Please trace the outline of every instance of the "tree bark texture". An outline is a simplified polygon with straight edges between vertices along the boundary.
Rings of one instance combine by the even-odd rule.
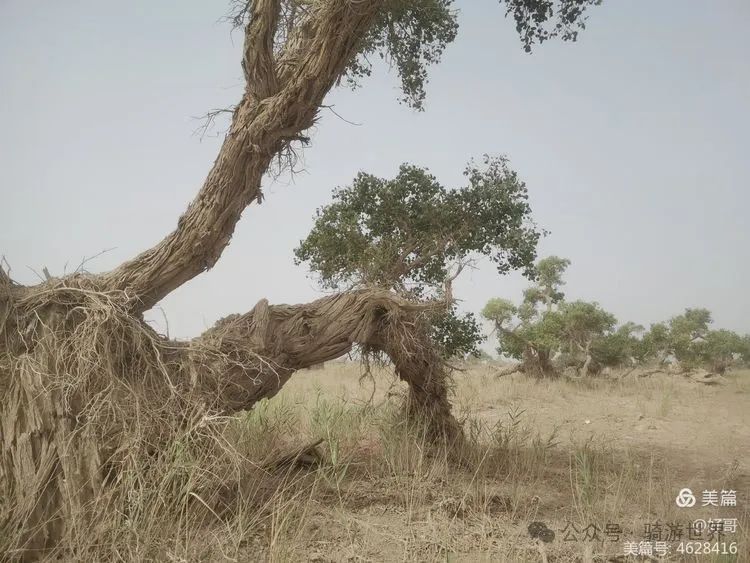
[[[251,4],[250,21],[246,28],[243,67],[247,83],[245,92],[233,115],[231,126],[214,164],[197,196],[179,220],[176,229],[155,246],[101,277],[101,286],[108,289],[127,291],[135,311],[141,312],[149,309],[176,288],[214,265],[229,242],[242,212],[249,204],[262,198],[261,181],[273,158],[312,126],[324,97],[342,75],[356,53],[360,42],[383,4],[382,0],[331,0],[313,3],[307,15],[300,20],[280,47],[274,47],[281,6],[279,0],[256,0]]]
[[[344,355],[357,344],[367,350],[383,352],[391,358],[398,376],[409,384],[408,414],[426,424],[433,438],[460,440],[461,430],[450,412],[446,368],[430,342],[425,317],[432,305],[411,303],[386,290],[363,290],[328,296],[304,305],[270,305],[263,299],[248,313],[227,317],[190,342],[174,342],[161,337],[131,313],[129,296],[123,291],[100,292],[87,275],[49,281],[46,285],[6,294],[1,311],[8,310],[0,329],[4,339],[0,354],[0,390],[4,399],[0,408],[0,526],[19,553],[34,559],[70,535],[69,523],[113,502],[107,483],[134,463],[142,469],[150,454],[167,449],[181,429],[251,408],[260,399],[274,397],[295,371]]]

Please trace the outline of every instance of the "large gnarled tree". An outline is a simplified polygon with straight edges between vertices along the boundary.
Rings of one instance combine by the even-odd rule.
[[[455,38],[458,22],[449,0],[254,0],[241,4],[235,21],[244,28],[243,68],[246,84],[214,166],[173,232],[158,244],[109,272],[96,275],[81,274],[51,279],[35,287],[22,287],[0,272],[0,522],[0,548],[28,558],[86,541],[93,545],[107,535],[99,527],[104,521],[128,523],[139,506],[128,499],[146,492],[150,466],[170,449],[166,445],[194,434],[220,436],[221,416],[251,407],[259,398],[272,396],[297,369],[342,355],[357,343],[383,350],[391,357],[399,375],[409,383],[413,408],[452,427],[443,374],[421,320],[427,305],[411,303],[389,291],[368,289],[325,297],[310,304],[273,306],[262,300],[249,312],[225,319],[190,343],[172,343],[154,333],[142,320],[142,315],[172,291],[214,265],[229,242],[243,209],[262,198],[261,181],[275,157],[283,158],[313,124],[326,94],[341,80],[355,80],[370,72],[368,56],[380,54],[395,66],[402,81],[405,102],[421,109],[428,65],[437,62],[445,46]],[[573,39],[592,0],[504,0],[526,49],[552,36]]]

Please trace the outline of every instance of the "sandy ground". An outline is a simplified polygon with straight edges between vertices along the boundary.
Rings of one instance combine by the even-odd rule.
[[[258,558],[281,560],[346,561],[623,561],[632,543],[665,541],[669,552],[663,557],[654,551],[651,560],[700,561],[749,561],[748,504],[750,489],[750,371],[732,373],[722,385],[709,386],[674,375],[656,374],[642,379],[632,374],[623,379],[538,382],[519,375],[495,378],[496,366],[478,364],[457,375],[454,400],[456,414],[481,435],[476,441],[482,454],[473,466],[432,459],[428,453],[395,452],[386,445],[394,439],[362,425],[350,436],[308,422],[320,418],[321,403],[361,410],[366,402],[382,406],[395,401],[401,386],[385,373],[378,373],[374,380],[358,381],[358,365],[331,364],[324,369],[301,372],[269,405],[297,409],[301,435],[328,437],[327,464],[333,452],[346,457],[345,471],[309,493],[304,516],[289,518],[291,525],[269,541],[267,535],[255,539]],[[688,554],[688,525],[698,519],[736,522],[737,531],[712,536],[707,546],[715,552],[705,555]],[[736,491],[737,506],[702,506],[702,491]],[[528,527],[539,520],[556,534],[548,544],[531,537]],[[688,486],[697,496],[696,507],[676,507],[677,492]],[[683,533],[680,539],[661,530],[671,523]],[[648,560],[648,545],[640,544],[641,560]],[[716,553],[730,550],[733,541],[737,555]]]

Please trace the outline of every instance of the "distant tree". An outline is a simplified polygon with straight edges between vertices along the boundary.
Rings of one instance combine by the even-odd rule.
[[[617,322],[615,316],[604,310],[598,303],[581,301],[566,302],[561,288],[564,284],[563,275],[571,261],[555,256],[550,256],[539,261],[535,267],[534,278],[536,282],[524,291],[521,303],[517,306],[507,299],[497,298],[490,299],[482,311],[482,316],[493,324],[498,342],[498,353],[519,360],[523,371],[536,376],[556,376],[560,367],[574,367],[582,374],[597,373],[602,367],[622,365],[638,354],[639,340],[636,335],[644,329],[633,323],[627,323],[616,329]]]
[[[638,337],[644,333],[644,327],[631,322],[626,322],[613,331],[594,340],[591,347],[591,356],[598,366],[605,367],[619,367],[625,365],[633,365],[642,363],[644,354],[643,343],[643,337]]]
[[[707,333],[703,342],[698,347],[698,354],[702,363],[712,371],[717,373],[722,374],[740,359],[747,354],[746,344],[742,337],[736,333],[732,331],[724,329],[712,330]]]
[[[536,285],[528,289],[525,299],[529,301],[536,299],[543,301],[546,307],[547,312],[552,311],[553,305],[558,303],[564,299],[564,294],[560,289],[565,283],[562,278],[563,275],[570,263],[568,259],[555,256],[550,256],[539,261],[536,266]]]
[[[642,363],[653,359],[662,365],[670,357],[674,359],[682,369],[691,369],[701,367],[722,374],[732,365],[743,361],[750,353],[750,336],[743,337],[734,332],[725,329],[715,330],[709,327],[713,322],[711,312],[704,308],[687,308],[684,313],[671,318],[667,323],[654,323],[635,346],[636,356]]]
[[[552,306],[563,298],[559,288],[563,283],[561,277],[569,261],[553,256],[541,260],[536,264],[532,273],[535,283],[524,291],[522,302],[517,306],[507,299],[495,298],[488,301],[482,312],[483,317],[493,323],[498,342],[497,353],[519,360],[524,371],[534,376],[552,376],[556,374],[551,362],[554,352],[560,348],[561,342],[562,319],[558,313],[552,310]]]
[[[516,322],[518,309],[511,301],[501,298],[491,298],[481,312],[482,317],[492,322],[498,341],[497,353],[501,356],[505,356],[521,360],[527,350],[532,344],[520,332],[524,321]],[[528,353],[534,353],[530,349]]]
[[[741,343],[741,349],[739,353],[742,364],[746,367],[750,367],[750,334],[742,336]]]
[[[734,332],[724,329],[716,330],[709,328],[713,321],[710,311],[704,308],[688,309],[684,313],[673,318],[668,322],[670,352],[684,369],[702,367],[718,373],[723,373],[730,367],[747,354],[746,343],[743,337]]]
[[[465,171],[467,185],[458,189],[448,189],[426,170],[409,164],[402,165],[397,176],[389,180],[360,172],[350,186],[336,190],[331,203],[318,210],[312,230],[295,251],[296,263],[305,263],[317,274],[322,286],[333,289],[347,289],[372,286],[386,288],[413,299],[446,299],[447,309],[434,315],[432,322],[434,339],[447,358],[476,352],[481,330],[473,314],[459,315],[452,300],[452,280],[479,256],[488,256],[501,275],[516,268],[531,276],[540,233],[531,220],[526,187],[504,158],[485,157],[482,167],[471,162]]]
[[[559,310],[561,330],[560,339],[562,345],[574,356],[579,356],[583,358],[583,363],[579,365],[579,372],[583,375],[598,371],[600,367],[618,362],[625,353],[625,341],[621,338],[616,338],[613,331],[617,321],[614,315],[605,311],[595,302],[574,301],[569,303],[562,303]]]
[[[687,309],[684,314],[673,317],[668,323],[669,333],[670,351],[681,365],[685,367],[694,367],[702,362],[705,355],[704,344],[709,331],[709,326],[713,321],[710,311],[703,308]]]
[[[638,362],[642,364],[651,361],[655,361],[660,365],[664,364],[671,353],[670,334],[670,329],[666,323],[656,323],[651,325],[649,330],[643,336],[637,344],[635,348],[635,356]]]
[[[523,299],[518,306],[506,299],[490,298],[481,315],[492,323],[498,340],[498,353],[518,360],[523,371],[536,376],[555,376],[560,368],[575,367],[581,375],[593,375],[605,367],[633,366],[654,361],[661,366],[672,357],[685,370],[702,367],[721,374],[739,362],[750,366],[750,335],[742,336],[726,329],[716,330],[709,328],[713,321],[710,311],[704,308],[690,308],[666,322],[652,324],[648,331],[633,322],[626,322],[618,327],[616,317],[594,302],[578,301],[566,302],[560,287],[564,284],[563,275],[570,261],[552,255],[539,261],[534,270],[535,283],[523,292]]]

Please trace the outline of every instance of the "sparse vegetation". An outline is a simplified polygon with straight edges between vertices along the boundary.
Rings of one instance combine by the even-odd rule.
[[[456,376],[456,396],[462,398],[459,413],[467,438],[458,452],[431,447],[425,429],[406,418],[387,394],[407,391],[388,368],[373,367],[376,394],[369,383],[357,384],[358,364],[334,362],[292,380],[275,399],[261,401],[255,409],[231,420],[224,434],[225,447],[210,452],[191,438],[158,463],[161,480],[136,480],[150,490],[132,493],[133,510],[125,520],[109,516],[98,524],[110,533],[107,543],[92,545],[85,535],[76,536],[80,559],[101,560],[116,554],[127,560],[264,560],[275,561],[368,559],[389,561],[423,559],[539,561],[539,546],[526,532],[530,522],[543,521],[558,537],[544,549],[550,560],[578,562],[588,551],[593,558],[622,554],[622,540],[642,540],[645,525],[657,521],[685,523],[685,515],[674,506],[674,496],[683,485],[699,490],[719,485],[746,491],[745,477],[737,468],[748,440],[746,428],[725,443],[709,440],[714,409],[721,404],[726,425],[740,425],[749,391],[750,372],[738,372],[730,377],[731,385],[710,389],[684,379],[628,377],[624,380],[546,380],[540,383],[521,375],[497,380],[490,365],[473,367]],[[746,509],[697,508],[694,517],[738,516],[741,531],[733,537],[739,543],[747,542],[750,517]],[[313,460],[279,466],[275,461],[304,444],[321,439]],[[213,499],[194,489],[228,464],[222,472],[228,486]],[[574,525],[579,530],[593,524],[599,527],[602,541],[562,541]],[[607,523],[621,526],[621,541],[611,541],[602,533]],[[643,417],[629,406],[637,402],[643,405]],[[701,446],[686,458],[682,448]]]
[[[630,322],[621,324],[595,301],[567,300],[561,288],[569,260],[552,256],[534,263],[541,231],[533,224],[526,186],[504,157],[468,164],[463,188],[446,188],[423,168],[405,164],[391,181],[362,172],[319,211],[312,231],[294,252],[334,292],[309,303],[272,305],[262,298],[251,310],[225,317],[196,338],[178,342],[155,332],[143,315],[172,292],[217,263],[247,205],[263,200],[262,179],[292,169],[327,95],[338,83],[360,86],[376,56],[388,61],[399,76],[402,103],[423,111],[428,72],[459,32],[453,0],[253,0],[233,2],[232,22],[244,31],[241,65],[245,85],[215,163],[172,233],[147,250],[104,273],[46,274],[41,284],[25,287],[0,270],[0,559],[94,561],[507,560],[594,561],[623,553],[621,539],[640,539],[648,522],[680,520],[673,497],[680,487],[724,487],[739,491],[739,507],[696,510],[690,517],[736,517],[739,532],[731,539],[743,547],[750,541],[746,474],[748,373],[732,369],[750,361],[750,337],[711,328],[711,312],[695,308],[646,330]],[[523,373],[499,380],[496,361],[463,362],[467,355],[479,356],[480,326],[472,313],[458,314],[452,281],[479,257],[489,258],[500,274],[519,269],[533,281],[518,305],[501,297],[490,301],[481,314],[494,325],[500,353],[520,361]],[[574,41],[596,0],[501,0],[526,50],[553,37]],[[553,544],[530,532],[530,524],[548,533],[615,523],[621,531],[617,541],[589,538]],[[685,370],[700,366],[723,375],[720,386],[631,368],[670,361]],[[717,442],[705,433],[719,411],[732,438]],[[362,363],[332,362],[354,352]],[[615,370],[609,378],[588,378],[606,368]]]
[[[492,323],[499,343],[497,353],[520,361],[519,370],[538,377],[556,377],[566,368],[573,368],[579,376],[595,375],[605,368],[646,365],[654,362],[660,367],[672,358],[680,370],[686,371],[698,367],[723,375],[729,367],[747,364],[749,335],[741,336],[727,329],[710,330],[711,314],[707,309],[689,309],[665,323],[656,323],[646,332],[642,326],[629,321],[617,327],[617,319],[594,302],[566,301],[561,288],[564,284],[563,275],[570,263],[567,259],[551,256],[539,261],[533,274],[537,281],[524,291],[523,301],[517,306],[505,298],[493,298],[483,307],[482,316]]]

